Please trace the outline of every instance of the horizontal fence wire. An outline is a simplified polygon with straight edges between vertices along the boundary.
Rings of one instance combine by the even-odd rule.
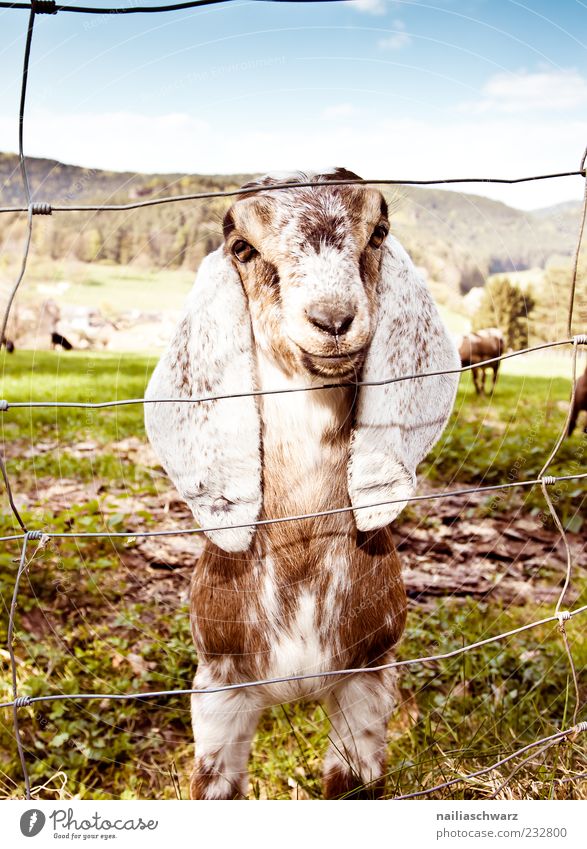
[[[21,696],[0,704],[0,708],[19,706],[28,706],[41,702],[81,700],[98,700],[127,701],[187,695],[202,695],[247,689],[310,680],[318,680],[367,673],[378,673],[384,670],[401,668],[452,659],[477,649],[509,638],[537,627],[556,622],[566,621],[587,612],[587,604],[561,615],[555,614],[532,622],[506,632],[495,635],[448,652],[391,662],[367,667],[347,668],[269,678],[204,688],[187,688],[153,691],[136,691],[128,693],[83,693],[72,694],[62,693],[37,696]],[[19,580],[26,571],[31,561],[26,561],[26,546],[23,545],[23,551],[17,576]]]
[[[104,402],[50,401],[37,401],[11,402],[5,399],[0,400],[0,413],[12,409],[69,408],[97,410],[123,406],[152,404],[159,403],[192,404],[249,397],[290,394],[345,388],[357,388],[365,386],[384,386],[405,381],[451,374],[461,374],[479,368],[483,368],[511,358],[538,351],[566,345],[587,345],[587,334],[579,334],[575,337],[537,345],[481,361],[473,365],[466,365],[457,368],[409,374],[375,380],[360,380],[349,382],[315,384],[307,386],[262,390],[253,390],[248,392],[219,394],[188,398],[161,397],[155,398],[118,399]]]
[[[506,184],[510,185],[575,176],[585,177],[584,163],[579,170],[545,174],[515,178],[481,177],[468,177],[420,180],[394,178],[396,179],[340,179],[314,182],[308,181],[293,181],[262,186],[259,190],[264,192],[272,192],[302,188],[320,189],[321,187],[346,186],[352,185],[363,186],[379,185],[384,186],[424,186],[470,184]],[[54,205],[44,202],[32,204],[32,214],[50,214],[54,212],[118,211],[138,209],[176,202],[235,197],[251,194],[252,188],[233,189],[174,195],[133,202],[105,204]],[[25,206],[0,207],[0,213],[17,213],[31,211],[31,204]]]
[[[460,782],[465,782],[486,774],[509,762],[520,755],[532,749],[536,748],[545,744],[549,746],[571,736],[587,731],[587,722],[582,722],[570,728],[560,731],[531,743],[519,749],[491,765],[476,772],[447,781],[430,788],[412,793],[397,796],[395,800],[418,798],[443,789],[451,787]]]
[[[56,14],[60,12],[68,12],[105,15],[118,15],[142,13],[158,13],[172,11],[178,11],[213,5],[226,4],[234,0],[189,0],[179,3],[147,6],[103,7],[80,6],[59,4],[51,0],[34,0],[30,3],[11,2],[1,1],[0,8],[34,11],[37,14]],[[282,3],[319,3],[340,2],[340,0],[249,0],[249,2]]]
[[[353,506],[346,506],[315,512],[262,519],[251,522],[202,528],[201,527],[152,531],[145,531],[130,529],[126,531],[80,532],[54,532],[42,530],[29,531],[19,517],[18,518],[24,533],[0,537],[0,541],[24,540],[29,533],[41,534],[51,539],[131,538],[136,536],[141,538],[204,534],[224,530],[234,530],[253,527],[257,528],[269,525],[327,517],[328,516],[402,503],[411,503],[490,492],[537,485],[554,485],[559,482],[570,480],[586,480],[587,472],[560,476],[547,476],[533,479],[424,494]],[[0,458],[0,468],[5,467],[4,461]],[[12,493],[9,497],[14,505]],[[8,480],[4,472],[3,477]]]
[[[470,782],[529,752],[529,756],[520,762],[495,792],[494,796],[504,789],[521,766],[553,745],[587,730],[587,722],[576,722],[580,701],[576,672],[564,624],[587,611],[587,604],[570,611],[562,607],[571,580],[572,555],[565,529],[549,496],[548,487],[561,481],[586,479],[587,473],[554,476],[546,474],[563,441],[575,396],[578,346],[587,344],[587,334],[571,335],[573,308],[587,207],[587,182],[584,155],[579,169],[519,178],[454,178],[434,180],[336,180],[320,183],[307,182],[287,183],[263,187],[263,191],[339,185],[444,185],[460,183],[496,183],[513,184],[581,175],[586,182],[578,239],[574,255],[568,314],[567,339],[538,345],[457,369],[400,376],[373,381],[358,381],[352,386],[373,386],[465,371],[538,350],[572,344],[572,392],[565,424],[539,475],[535,479],[431,493],[356,507],[346,506],[314,513],[264,519],[256,522],[219,528],[195,528],[154,531],[90,532],[55,533],[48,530],[29,530],[18,513],[4,460],[0,455],[0,469],[7,491],[10,509],[24,533],[0,537],[0,541],[21,541],[21,552],[13,590],[8,626],[8,650],[10,658],[13,698],[0,704],[0,708],[12,708],[14,733],[24,778],[26,798],[31,798],[30,779],[19,725],[18,710],[38,702],[103,700],[126,701],[201,694],[279,684],[288,682],[376,672],[381,670],[442,661],[509,638],[542,625],[557,622],[571,669],[575,692],[575,705],[572,726],[527,744],[485,768],[412,793],[397,795],[396,799],[416,798],[449,788],[460,782]],[[262,680],[237,682],[215,688],[119,693],[49,694],[35,697],[18,694],[17,663],[14,648],[15,621],[20,583],[41,549],[53,539],[143,537],[206,533],[212,530],[256,526],[315,518],[392,503],[431,500],[540,484],[547,505],[565,548],[567,563],[564,582],[553,614],[509,631],[474,642],[452,651],[375,666],[307,673]],[[30,14],[25,46],[19,114],[19,162],[27,206],[1,207],[0,212],[27,212],[27,229],[20,272],[9,296],[1,331],[4,338],[12,304],[25,274],[31,242],[34,215],[70,211],[107,211],[133,209],[178,201],[237,196],[251,192],[251,188],[164,197],[135,203],[67,206],[53,206],[49,203],[32,201],[23,141],[24,117],[30,55],[35,15],[62,12],[81,12],[106,15],[170,11],[218,4],[228,0],[202,0],[163,6],[104,8],[59,5],[50,0],[33,0],[31,4],[0,2],[0,8],[28,10]],[[334,388],[334,383],[317,386],[182,399],[126,399],[95,403],[44,401],[18,402],[0,401],[0,412],[24,408],[33,409],[42,407],[103,409],[133,404],[158,403],[200,403],[250,395],[269,395]],[[36,552],[27,560],[27,545],[37,541]],[[313,2],[332,2],[328,0],[309,0]]]

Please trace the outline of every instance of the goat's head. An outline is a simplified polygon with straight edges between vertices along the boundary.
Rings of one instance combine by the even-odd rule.
[[[259,348],[287,373],[333,384],[360,374],[364,382],[384,385],[363,385],[357,395],[349,453],[348,490],[358,529],[367,531],[389,524],[401,511],[415,487],[415,468],[441,433],[452,406],[458,378],[453,374],[394,382],[394,377],[459,367],[459,359],[427,289],[401,245],[388,233],[387,209],[381,193],[365,187],[325,185],[266,191],[274,182],[325,182],[358,178],[340,168],[325,174],[269,177],[248,186],[224,218],[225,243],[202,262],[187,308],[169,349],[156,368],[148,388],[145,412],[148,435],[170,476],[212,541],[229,552],[248,548],[262,504],[260,408],[254,396]],[[153,398],[192,398],[211,396],[237,396],[199,403],[155,404]]]
[[[381,262],[381,249],[389,230],[386,201],[379,191],[353,185],[263,191],[269,184],[283,181],[276,177],[249,184],[252,194],[236,201],[224,217],[225,251],[232,261],[246,292],[257,344],[276,360],[286,373],[301,372],[332,378],[344,378],[359,372],[374,330],[377,310],[377,285]],[[339,169],[330,173],[309,178],[322,183],[331,179],[360,179],[354,174]],[[284,181],[308,181],[308,174],[297,174]]]

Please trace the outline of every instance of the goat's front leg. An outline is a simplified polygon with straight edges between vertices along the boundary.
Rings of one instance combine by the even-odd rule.
[[[334,688],[327,698],[325,704],[331,724],[330,743],[324,762],[324,797],[331,799],[341,798],[366,799],[382,798],[385,787],[386,745],[388,721],[395,703],[395,674],[393,670],[384,670],[380,672],[358,674],[345,680]]]
[[[190,794],[192,799],[234,799],[246,797],[248,780],[247,764],[252,740],[261,713],[252,690],[245,689],[215,693],[195,694],[191,696],[192,722],[195,741],[195,766],[191,777]],[[194,679],[194,689],[200,689],[221,686],[224,681],[215,680],[206,669],[200,668]]]

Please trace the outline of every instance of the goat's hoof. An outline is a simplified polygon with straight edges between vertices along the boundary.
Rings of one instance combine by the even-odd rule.
[[[218,776],[210,772],[194,770],[191,775],[190,784],[190,800],[228,800],[247,799],[246,795],[242,792],[241,788],[235,785],[229,785],[228,782],[224,782],[224,789],[218,787]]]
[[[362,800],[375,800],[383,798],[385,793],[385,778],[381,777],[366,784],[349,772],[341,770],[333,769],[324,778],[324,795],[326,799],[333,800],[339,799]]]

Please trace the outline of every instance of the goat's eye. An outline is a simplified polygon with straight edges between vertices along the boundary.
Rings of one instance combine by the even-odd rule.
[[[242,240],[237,240],[232,247],[232,253],[239,262],[245,263],[251,260],[257,253],[256,249],[246,241]]]
[[[384,225],[380,223],[374,230],[371,236],[369,243],[371,247],[378,248],[381,246],[386,237],[388,233],[388,228]]]

